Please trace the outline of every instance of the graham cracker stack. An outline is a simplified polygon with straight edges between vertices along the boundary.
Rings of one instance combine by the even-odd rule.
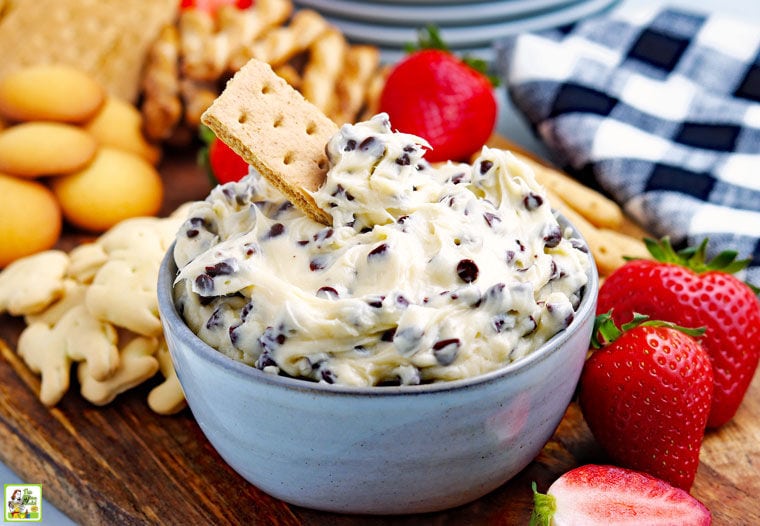
[[[163,26],[172,22],[176,18],[179,1],[172,0],[10,0],[0,19],[0,78],[11,71],[30,65],[46,63],[62,63],[72,65],[91,75],[112,94],[134,103],[139,93],[141,74],[147,51]]]
[[[273,71],[268,63],[253,58],[235,74],[222,93],[202,116],[202,122],[211,128],[215,134],[312,219],[327,224],[331,223],[331,217],[316,205],[310,193],[318,189],[323,183],[328,167],[325,145],[338,130],[336,124]]]

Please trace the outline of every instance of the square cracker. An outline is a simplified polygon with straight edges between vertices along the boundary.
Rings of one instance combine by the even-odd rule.
[[[89,74],[113,95],[135,103],[138,97],[142,69],[150,46],[164,25],[173,23],[179,3],[175,0],[12,0],[0,20],[0,78],[17,69],[37,64],[62,63],[73,66]]]
[[[202,121],[213,130],[215,134],[312,219],[327,224],[331,224],[331,216],[317,206],[311,194],[323,184],[329,163],[325,151],[325,145],[338,130],[337,125],[274,72],[268,63],[253,58],[235,74],[222,93],[202,116]]]

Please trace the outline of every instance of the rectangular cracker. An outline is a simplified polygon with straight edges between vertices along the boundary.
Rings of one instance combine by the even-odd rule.
[[[112,94],[132,102],[138,99],[141,72],[149,47],[163,26],[174,21],[179,3],[175,0],[77,0],[13,0],[0,20],[0,78],[17,69],[40,63],[62,63],[71,65],[91,75]]]
[[[331,224],[331,216],[317,206],[310,192],[316,191],[323,183],[329,166],[324,146],[338,130],[337,125],[274,72],[268,63],[253,58],[236,73],[219,96],[202,116],[202,122],[274,186],[280,190],[297,207],[314,220],[327,224]]]

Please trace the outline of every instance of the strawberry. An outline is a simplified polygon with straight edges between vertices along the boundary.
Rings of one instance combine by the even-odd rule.
[[[422,48],[414,51],[395,65],[387,79],[380,97],[379,110],[388,114],[392,123],[399,131],[416,135],[427,140],[433,149],[426,154],[427,160],[434,162],[450,160],[465,161],[483,146],[493,131],[497,114],[497,105],[491,80],[483,72],[486,66],[483,61],[465,61],[452,54],[441,40],[434,28],[428,27],[429,37],[421,36]]]
[[[579,384],[579,402],[585,419],[596,440],[616,464],[649,473],[687,491],[692,485],[699,463],[699,453],[709,412],[713,388],[712,369],[708,355],[693,337],[702,333],[701,329],[688,329],[666,322],[649,320],[646,316],[636,315],[633,321],[618,328],[613,321],[611,313],[597,316],[592,345],[600,349],[593,353],[584,366]]]
[[[198,9],[204,11],[213,16],[215,16],[217,10],[223,6],[228,5],[232,5],[243,10],[253,6],[253,0],[180,0],[179,6],[181,10],[188,9]]]
[[[200,136],[206,146],[200,150],[198,156],[199,164],[205,168],[212,182],[222,184],[234,181],[238,181],[248,173],[248,165],[236,152],[215,136],[209,128],[202,126],[200,130]]]
[[[538,493],[534,482],[533,487],[535,505],[531,519],[530,526],[611,526],[615,525],[678,526],[706,526],[711,524],[711,513],[704,505],[685,491],[647,474],[614,466],[588,464],[566,472],[551,485],[546,494]]]
[[[708,427],[715,428],[727,422],[733,417],[741,403],[752,379],[760,357],[760,302],[750,287],[731,274],[745,267],[748,261],[736,261],[736,252],[723,252],[710,261],[705,260],[706,240],[698,247],[675,252],[666,237],[659,241],[647,239],[646,243],[655,260],[636,260],[628,262],[607,278],[600,290],[597,312],[606,312],[614,308],[613,317],[618,324],[628,321],[635,312],[690,327],[704,326],[706,331],[701,343],[712,359],[714,379],[714,392]]]

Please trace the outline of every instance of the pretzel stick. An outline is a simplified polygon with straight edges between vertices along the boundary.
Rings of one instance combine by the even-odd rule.
[[[345,64],[343,73],[339,79],[336,90],[336,94],[329,109],[328,114],[339,125],[348,122],[353,122],[357,117],[364,103],[369,84],[380,63],[380,53],[376,47],[365,45],[355,45],[349,47],[345,57]]]
[[[182,71],[185,77],[204,81],[216,79],[223,66],[219,62],[214,35],[216,31],[214,20],[208,13],[199,9],[186,9],[181,12],[179,20],[181,57]]]
[[[335,94],[339,76],[342,70],[347,44],[345,38],[337,29],[329,28],[316,40],[309,46],[310,60],[305,66],[302,79],[301,90],[304,97],[326,114]]]
[[[270,30],[251,46],[250,51],[252,57],[268,63],[274,67],[288,61],[297,54],[304,51],[329,27],[325,19],[315,11],[306,9],[296,12],[289,26],[278,27]]]
[[[178,67],[179,51],[179,36],[176,26],[168,25],[161,29],[159,36],[150,49],[143,81],[143,101],[141,108],[144,120],[144,132],[149,139],[159,141],[167,139],[172,133],[182,115],[182,104],[179,98],[179,71]]]

